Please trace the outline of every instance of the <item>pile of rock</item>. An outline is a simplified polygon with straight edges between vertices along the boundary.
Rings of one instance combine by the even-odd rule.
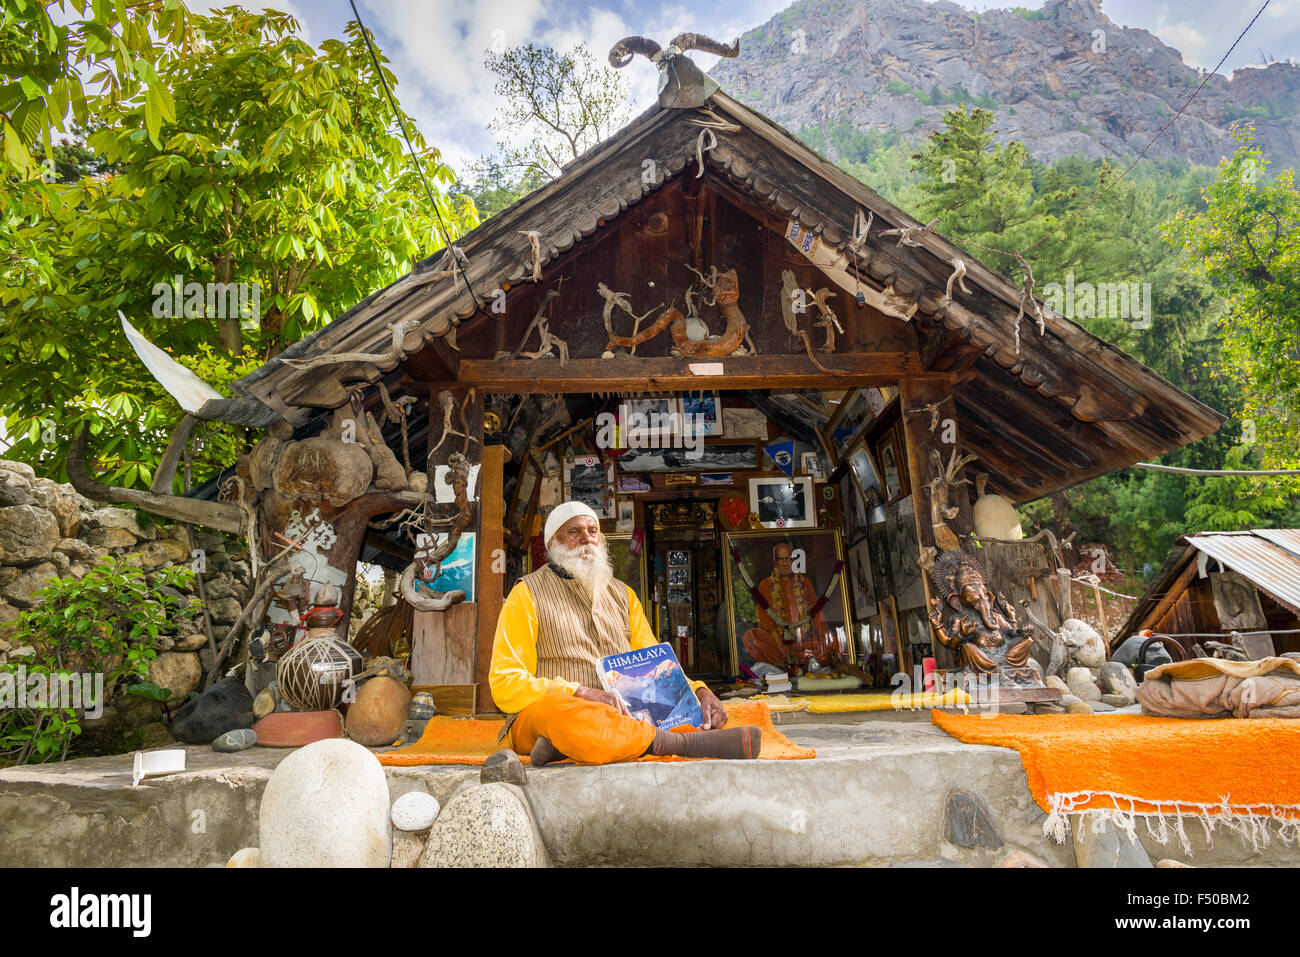
[[[1062,624],[1059,633],[1067,649],[1068,663],[1063,677],[1056,675],[1048,676],[1044,683],[1062,692],[1060,703],[1070,713],[1084,714],[1114,710],[1131,706],[1137,701],[1137,683],[1128,667],[1114,661],[1106,661],[1106,644],[1094,628],[1079,619],[1069,619]]]
[[[34,593],[55,577],[83,577],[100,558],[118,555],[147,573],[178,564],[191,564],[194,560],[181,525],[141,526],[132,510],[108,507],[80,496],[72,487],[37,477],[30,465],[0,459],[0,665],[16,650],[8,647],[9,624],[38,601]],[[242,540],[217,532],[197,531],[194,544],[202,552],[208,612],[219,634],[234,622],[251,593],[252,577]],[[169,638],[149,679],[184,696],[197,687],[199,676],[212,663],[205,637],[194,635],[192,626]]]

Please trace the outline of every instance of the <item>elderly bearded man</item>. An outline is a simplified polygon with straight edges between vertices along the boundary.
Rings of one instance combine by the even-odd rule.
[[[583,503],[565,502],[549,514],[544,531],[549,563],[521,579],[505,600],[495,634],[489,682],[494,700],[509,716],[505,731],[515,752],[529,755],[535,767],[566,758],[592,764],[634,760],[646,754],[725,758],[757,758],[762,732],[750,726],[722,730],[727,718],[719,700],[700,682],[690,682],[703,710],[703,729],[686,733],[659,730],[632,717],[619,695],[601,689],[596,665],[603,657],[648,647],[657,643],[637,596],[629,586],[615,579],[596,513]]]

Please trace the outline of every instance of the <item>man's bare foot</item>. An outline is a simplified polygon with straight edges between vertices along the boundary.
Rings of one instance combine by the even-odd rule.
[[[554,762],[568,760],[568,758],[556,749],[548,737],[539,736],[530,752],[530,760],[533,767],[541,767]]]

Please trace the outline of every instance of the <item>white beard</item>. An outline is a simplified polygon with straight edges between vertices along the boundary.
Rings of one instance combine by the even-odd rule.
[[[613,569],[606,542],[602,535],[598,544],[585,544],[572,549],[554,540],[547,552],[548,558],[582,584],[594,597],[613,580]]]

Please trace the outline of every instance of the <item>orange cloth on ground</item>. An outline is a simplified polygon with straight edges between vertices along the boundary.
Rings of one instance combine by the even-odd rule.
[[[502,748],[503,744],[497,740],[505,721],[453,718],[442,715],[430,719],[420,740],[410,746],[376,755],[381,764],[391,766],[446,765],[482,765],[488,756]],[[774,727],[767,706],[760,701],[729,701],[722,704],[729,718],[727,726],[750,725],[760,728],[762,732],[760,759],[773,760],[809,759],[816,756],[816,750],[795,745]],[[708,760],[679,758],[674,756],[645,756],[637,760],[649,761]],[[525,764],[530,761],[526,755],[520,758]]]
[[[1293,758],[1300,749],[1300,721],[1285,719],[1183,719],[1133,715],[964,715],[934,710],[932,722],[965,743],[1010,747],[1019,751],[1034,799],[1043,810],[1053,813],[1053,796],[1067,798],[1057,811],[1116,810],[1144,813],[1194,812],[1221,813],[1225,801],[1230,813],[1281,816],[1300,821],[1300,763]]]

